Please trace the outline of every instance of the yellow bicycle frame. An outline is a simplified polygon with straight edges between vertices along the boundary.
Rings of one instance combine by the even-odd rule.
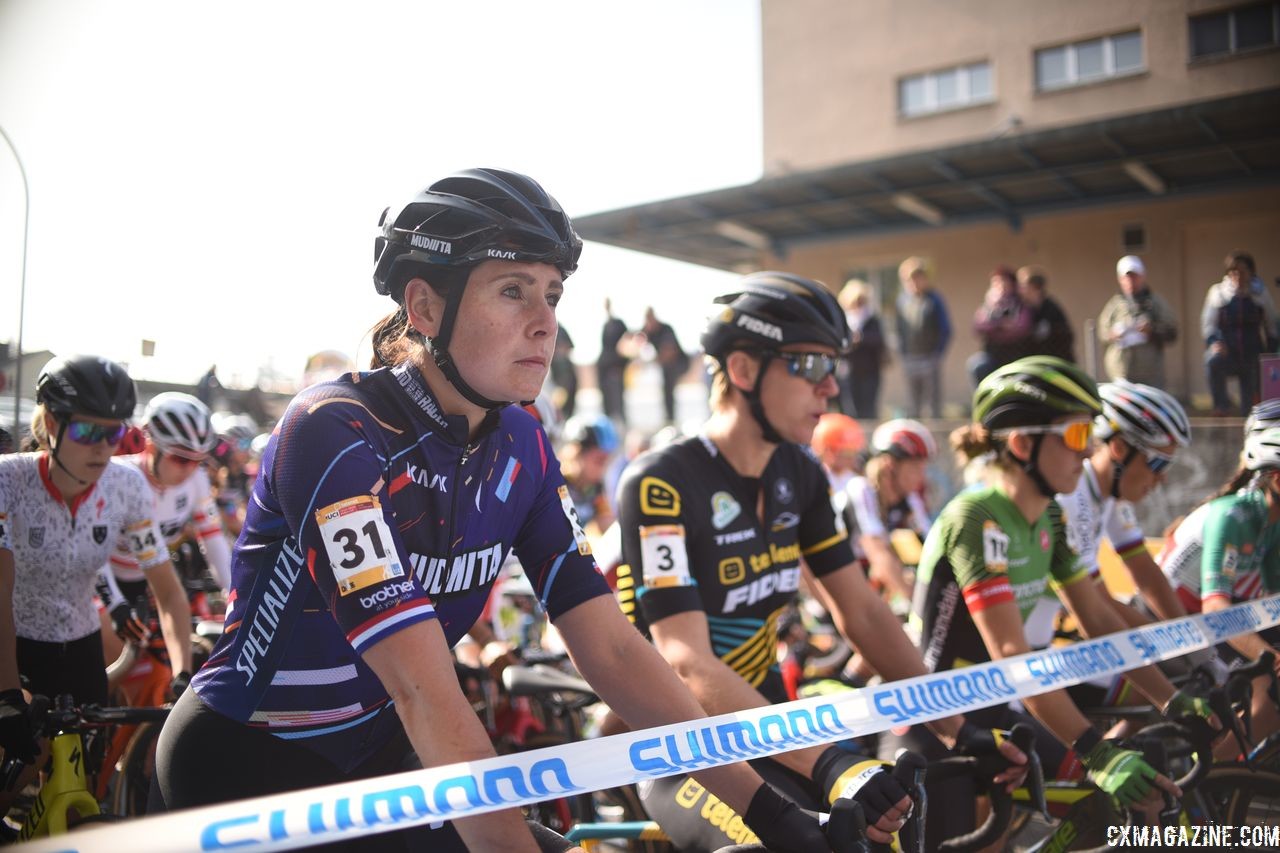
[[[78,732],[61,732],[51,740],[52,756],[51,771],[48,779],[41,788],[18,837],[20,842],[68,832],[68,813],[73,810],[81,818],[100,814],[99,804],[88,789],[84,763],[84,749],[82,740]]]

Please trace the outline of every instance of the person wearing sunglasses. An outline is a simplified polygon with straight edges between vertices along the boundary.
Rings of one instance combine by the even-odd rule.
[[[217,412],[212,414],[212,421],[219,440],[211,452],[211,457],[216,468],[213,479],[217,505],[221,514],[223,526],[233,538],[238,537],[243,525],[253,483],[248,467],[252,459],[252,444],[258,433],[257,424],[247,415],[228,412]]]
[[[53,697],[68,692],[80,703],[107,703],[107,686],[99,619],[94,603],[94,580],[121,538],[161,604],[160,621],[173,659],[189,661],[189,621],[184,594],[168,557],[145,476],[135,468],[112,457],[136,405],[135,386],[121,364],[94,356],[75,356],[50,360],[38,376],[31,430],[39,451],[0,457],[0,746],[29,762],[34,758],[19,676],[26,678],[31,692]]]
[[[203,465],[219,440],[208,409],[196,396],[175,392],[164,392],[150,400],[142,422],[147,445],[140,454],[123,457],[123,461],[139,469],[146,476],[154,497],[155,515],[170,553],[176,553],[189,531],[219,586],[226,592],[230,589],[230,546],[222,530],[209,479]],[[104,616],[109,616],[112,624],[104,624],[104,642],[107,659],[113,659],[119,652],[118,640],[136,636],[136,623],[131,606],[148,595],[146,575],[130,552],[127,541],[120,540],[103,572],[99,586],[114,590],[114,595],[104,600]],[[190,669],[181,662],[167,660],[164,646],[153,650],[174,672],[176,693],[190,680]]]
[[[806,446],[839,389],[834,375],[837,360],[850,344],[844,312],[824,284],[780,271],[746,276],[732,293],[721,296],[701,339],[712,375],[711,415],[699,435],[683,438],[637,458],[624,473],[619,498],[625,572],[634,585],[634,619],[710,713],[719,714],[784,702],[788,698],[776,656],[777,621],[801,590],[802,560],[811,572],[841,633],[888,679],[924,674],[921,660],[893,613],[868,583],[851,550],[846,530],[833,509],[826,472]],[[835,795],[850,795],[863,805],[870,839],[885,843],[909,813],[910,799],[888,771],[892,764],[834,746],[801,749],[754,763],[762,775],[804,808],[825,810]],[[710,802],[689,778],[675,775],[640,788],[643,804],[681,850],[713,850],[735,842],[725,831],[735,818],[712,822]],[[994,746],[996,738],[953,717],[933,723],[941,738],[964,747]],[[1019,751],[1003,750],[1010,759],[1026,761]]]
[[[1073,492],[1090,453],[1093,422],[1104,410],[1095,381],[1079,366],[1051,356],[1031,356],[997,369],[982,380],[973,397],[973,423],[954,432],[951,443],[966,457],[994,453],[989,484],[964,490],[945,506],[927,537],[918,571],[912,622],[919,628],[925,664],[934,672],[1013,656],[1031,651],[1024,624],[1050,585],[1089,637],[1107,634],[1126,627],[1082,564],[1056,494]],[[1046,776],[1069,772],[1070,746],[1093,782],[1127,806],[1157,807],[1160,792],[1178,793],[1170,779],[1159,775],[1138,755],[1101,736],[1062,689],[1021,700],[1040,725],[1036,745]],[[1177,692],[1158,668],[1149,666],[1129,671],[1126,676],[1154,705],[1171,713],[1191,712],[1209,718],[1204,702]],[[882,750],[908,746],[930,757],[940,751],[928,743],[929,734],[916,725],[902,740],[882,739]],[[983,725],[1003,728],[1027,717],[1006,705],[969,714]],[[972,816],[958,810],[939,810],[937,830],[943,838],[972,825]],[[974,796],[969,783],[962,781],[929,789],[929,796],[946,798]]]
[[[641,728],[704,716],[673,671],[626,621],[595,563],[545,431],[518,403],[535,400],[546,378],[556,339],[556,310],[583,246],[562,208],[536,181],[505,169],[470,169],[438,180],[397,211],[384,211],[375,242],[374,286],[396,306],[373,330],[374,367],[306,388],[289,406],[265,450],[242,533],[233,552],[233,591],[226,631],[166,721],[158,742],[153,807],[176,809],[406,770],[406,757],[432,767],[494,756],[493,743],[459,685],[449,650],[480,617],[505,559],[513,551],[584,679],[628,724]],[[748,815],[748,825],[773,849],[793,853],[829,850],[818,819],[775,794],[745,763],[699,772],[704,784]],[[353,850],[419,850],[534,851],[535,842],[518,809],[506,809],[400,833],[359,836],[341,846]]]

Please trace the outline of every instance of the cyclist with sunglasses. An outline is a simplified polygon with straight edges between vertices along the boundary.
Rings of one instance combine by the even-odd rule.
[[[821,283],[786,273],[761,272],[742,279],[739,289],[716,300],[722,306],[709,322],[701,340],[712,371],[711,416],[699,435],[682,439],[637,458],[625,472],[619,494],[624,566],[619,569],[620,589],[628,578],[635,587],[633,617],[710,713],[725,713],[787,701],[776,653],[778,619],[800,590],[802,559],[817,580],[840,631],[888,679],[924,674],[919,657],[890,609],[870,587],[851,550],[845,528],[833,509],[826,473],[806,445],[838,389],[834,374],[838,358],[850,345],[845,316],[833,295]],[[851,796],[864,806],[871,840],[885,843],[907,815],[911,802],[881,761],[834,746],[799,749],[753,765],[773,784],[805,808],[824,809],[835,796]],[[640,786],[644,806],[683,851],[713,850],[738,841],[731,831],[735,817],[715,806],[697,782],[678,775]],[[994,734],[963,728],[957,716],[936,723],[941,736],[965,746],[996,746]],[[1015,761],[1026,758],[1010,746],[1005,752]]]
[[[214,480],[216,503],[221,514],[223,526],[233,538],[238,537],[242,528],[252,488],[252,478],[247,470],[252,454],[253,441],[257,434],[257,426],[249,416],[217,411],[211,416],[213,425],[219,439],[211,454],[216,466]]]
[[[39,451],[0,457],[0,746],[29,762],[34,758],[19,675],[27,679],[31,692],[51,696],[70,693],[78,703],[107,702],[107,687],[99,620],[94,604],[94,580],[119,540],[124,541],[155,595],[169,653],[177,661],[190,660],[190,627],[185,595],[173,569],[154,512],[151,491],[141,471],[111,456],[125,432],[136,402],[134,384],[121,365],[97,356],[54,358],[39,374],[31,429]]]
[[[1051,356],[1031,356],[997,369],[980,383],[973,400],[973,423],[953,433],[952,444],[968,458],[994,452],[991,484],[966,489],[945,506],[929,533],[918,570],[913,622],[920,627],[925,664],[935,672],[1030,652],[1024,623],[1050,585],[1089,637],[1110,633],[1126,627],[1082,565],[1056,494],[1073,492],[1090,451],[1093,421],[1104,406],[1092,377],[1076,365]],[[1160,789],[1176,795],[1176,785],[1156,772],[1137,754],[1101,737],[1062,689],[1021,700],[1042,727],[1036,743],[1046,774],[1070,775],[1069,745],[1094,783],[1127,806],[1156,806]],[[1158,669],[1147,665],[1125,676],[1160,709],[1210,716],[1203,702],[1178,693]],[[964,809],[937,810],[936,837],[950,837],[973,826]],[[918,725],[900,739],[885,738],[882,750],[906,746],[932,757],[940,751]],[[1005,728],[1026,717],[1005,705],[970,713],[984,725]],[[929,791],[929,797],[974,797],[968,782],[960,781]]]
[[[143,421],[146,446],[142,453],[121,458],[124,462],[138,468],[146,477],[154,495],[155,515],[168,549],[173,553],[182,542],[189,524],[218,585],[225,591],[230,590],[230,546],[224,534],[213,499],[211,486],[203,465],[219,439],[212,426],[209,410],[199,399],[184,393],[164,392],[148,403]],[[133,557],[126,541],[120,540],[103,572],[115,595],[104,601],[105,612],[110,615],[116,635],[137,639],[136,622],[130,605],[147,596],[146,576]],[[175,687],[178,694],[190,679],[189,662],[163,660],[175,672]],[[106,655],[111,660],[119,650],[107,636]],[[164,658],[164,648],[155,650]]]

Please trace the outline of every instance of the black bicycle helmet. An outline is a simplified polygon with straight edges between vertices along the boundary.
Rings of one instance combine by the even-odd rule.
[[[761,366],[754,388],[745,394],[752,414],[761,427],[766,441],[779,444],[784,440],[765,416],[760,396],[760,388],[771,359],[783,346],[804,343],[831,346],[839,355],[847,352],[850,345],[850,333],[844,313],[833,294],[820,282],[789,273],[765,271],[745,276],[739,289],[716,298],[715,302],[727,306],[710,319],[701,339],[704,352],[723,367],[730,352],[743,350],[757,353],[761,358]]]
[[[1047,425],[1065,415],[1080,414],[1095,418],[1103,409],[1096,382],[1078,365],[1053,356],[1038,355],[1023,358],[998,368],[981,381],[973,397],[973,420],[991,431],[1027,426]],[[1015,459],[1044,495],[1052,498],[1056,493],[1038,469],[1038,458],[1044,435],[1038,434],[1033,437],[1032,453],[1027,460]]]
[[[402,303],[405,284],[415,276],[427,280],[447,299],[439,333],[429,341],[433,357],[445,375],[469,401],[488,409],[500,408],[510,401],[493,401],[477,393],[459,375],[448,352],[462,289],[472,268],[490,259],[553,264],[564,278],[575,272],[583,244],[560,205],[534,180],[514,172],[494,169],[470,169],[438,180],[392,216],[388,207],[379,221],[381,232],[375,241],[374,285],[378,293]]]
[[[77,415],[122,420],[130,419],[136,405],[136,390],[133,382],[122,365],[102,357],[86,355],[55,357],[42,368],[36,383],[36,401],[61,420]]]

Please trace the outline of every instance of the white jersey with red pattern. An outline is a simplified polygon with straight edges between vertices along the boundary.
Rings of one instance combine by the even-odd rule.
[[[183,530],[189,520],[193,524],[210,568],[221,587],[227,591],[230,587],[231,550],[223,532],[208,476],[203,468],[198,468],[181,485],[164,487],[149,473],[150,457],[147,452],[119,458],[145,475],[154,498],[154,515],[168,547],[176,547],[182,539]],[[144,574],[126,541],[122,536],[110,558],[110,568],[117,580],[132,582],[144,580]]]
[[[98,481],[68,504],[49,477],[49,456],[44,452],[0,456],[0,548],[12,551],[14,562],[13,617],[18,637],[45,642],[70,642],[99,631],[100,625],[94,601],[94,580],[118,539],[125,541],[136,564],[146,571],[169,560],[159,525],[155,522],[150,490],[144,476],[136,469],[113,458]]]

